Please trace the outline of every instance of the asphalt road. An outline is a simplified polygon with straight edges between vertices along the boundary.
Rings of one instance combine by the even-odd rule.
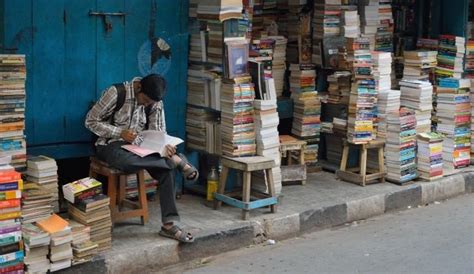
[[[470,194],[427,206],[384,215],[375,218],[329,230],[316,232],[297,238],[279,242],[273,245],[256,246],[227,253],[196,263],[178,266],[167,270],[166,273],[319,273],[474,273],[474,195]]]

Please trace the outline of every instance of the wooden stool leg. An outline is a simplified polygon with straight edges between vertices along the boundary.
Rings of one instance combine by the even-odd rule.
[[[245,203],[249,203],[250,201],[251,180],[251,172],[246,171],[242,173],[244,173],[243,184],[242,201]],[[242,212],[242,218],[243,220],[247,220],[249,217],[249,210],[243,209]]]
[[[292,151],[287,151],[287,165],[292,165]]]
[[[127,176],[125,175],[120,175],[119,177],[119,181],[118,188],[119,186],[118,193],[118,198],[117,205],[119,208],[120,211],[122,206],[123,206],[123,202],[125,199],[126,188]]]
[[[109,175],[108,178],[108,193],[107,193],[110,199],[110,208],[112,217],[112,221],[114,222],[116,218],[118,211],[116,206],[117,196],[117,189],[116,191],[117,185],[117,180],[115,175]]]
[[[224,194],[225,188],[226,183],[229,169],[225,166],[222,166],[222,171],[220,177],[217,193],[222,194]],[[214,209],[216,210],[220,208],[222,204],[222,201],[221,201],[214,199]]]
[[[362,185],[365,186],[366,182],[366,176],[367,158],[367,149],[365,145],[362,145],[361,153],[360,158],[360,174],[362,178]]]
[[[346,144],[344,144],[342,156],[340,167],[341,172],[342,171],[346,171],[347,161],[348,160],[349,146]]]
[[[269,193],[271,197],[276,197],[274,182],[272,171],[271,169],[267,169],[265,172],[266,174],[268,185]],[[270,208],[272,213],[276,213],[277,209],[276,205],[270,205]]]
[[[137,185],[138,189],[139,201],[140,208],[142,213],[141,220],[142,225],[146,224],[148,220],[148,212],[147,201],[145,185],[144,171],[140,170],[137,175]]]
[[[385,174],[385,170],[384,155],[384,151],[383,147],[379,148],[378,149],[378,155],[379,169],[379,173]],[[385,182],[385,177],[384,175],[380,178],[380,182],[383,183]]]
[[[305,149],[303,147],[300,151],[299,158],[299,164],[301,165],[305,165],[305,161],[304,154]],[[306,184],[306,180],[301,180],[302,185],[305,185]]]

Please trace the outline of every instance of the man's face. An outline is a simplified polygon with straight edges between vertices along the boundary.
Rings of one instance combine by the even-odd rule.
[[[138,105],[145,105],[143,106],[147,107],[155,102],[151,99],[145,94],[140,90],[137,94],[136,97]]]

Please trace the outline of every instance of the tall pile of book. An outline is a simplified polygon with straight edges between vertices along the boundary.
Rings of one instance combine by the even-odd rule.
[[[398,183],[404,183],[412,180],[417,177],[416,155],[416,122],[415,111],[402,107],[399,112],[392,112],[387,115],[387,134],[385,150],[385,159],[387,171],[386,179]]]
[[[437,51],[404,51],[404,62],[403,79],[408,80],[422,80],[426,81],[430,80],[432,76],[437,65]]]
[[[387,91],[391,89],[391,76],[392,60],[391,53],[387,52],[372,52],[372,56],[373,68],[372,72],[373,78],[375,82],[375,88],[377,95],[383,92]],[[373,107],[374,121],[374,129],[378,131],[379,123],[380,119],[379,111],[377,107]]]
[[[233,18],[241,18],[242,16],[243,5],[242,0],[207,0],[203,1],[199,1],[197,9],[197,18],[201,20],[217,20],[222,21]]]
[[[138,191],[137,176],[135,174],[127,176],[126,191],[125,196],[126,194],[126,198],[134,198],[138,197]],[[158,181],[152,178],[150,174],[146,171],[144,172],[145,192],[148,196],[153,196],[157,191]]]
[[[32,156],[28,158],[27,165],[26,178],[28,182],[36,183],[41,186],[45,189],[52,194],[51,205],[54,212],[59,212],[59,198],[58,177],[57,172],[58,168],[55,160],[51,158],[42,155],[40,156]]]
[[[360,33],[360,21],[357,9],[355,6],[354,9],[351,9],[343,10],[341,16],[341,33],[344,37],[349,38],[355,38],[359,37]]]
[[[45,273],[49,271],[51,263],[48,258],[49,251],[49,247],[51,239],[49,233],[43,230],[37,226],[31,223],[27,224],[23,224],[22,231],[25,249],[25,254],[24,263],[26,267],[26,271],[29,273]]]
[[[439,42],[436,71],[435,71],[437,79],[449,77],[460,79],[463,73],[463,59],[466,52],[465,42],[465,38],[451,35],[439,35]]]
[[[465,72],[464,78],[474,79],[474,40],[468,40],[466,46],[465,66],[464,72]]]
[[[367,142],[375,138],[374,125],[374,120],[376,116],[373,109],[376,108],[377,97],[376,84],[372,74],[372,55],[369,50],[370,44],[369,39],[365,38],[348,38],[346,47],[347,53],[347,61],[352,67],[354,81],[351,90],[348,115],[348,129],[347,133],[349,142],[358,144]]]
[[[430,82],[426,81],[412,80],[400,80],[401,100],[401,105],[411,109],[415,111],[416,115],[416,129],[417,133],[431,132],[431,111],[433,107],[432,102],[433,91],[433,87]]]
[[[47,189],[41,185],[27,181],[24,185],[24,189],[22,193],[22,224],[33,223],[42,220],[49,217],[53,213],[53,209],[52,202],[54,198],[53,194]]]
[[[6,55],[0,54],[0,107],[2,110],[0,117],[1,124],[0,125],[0,157],[8,156],[12,156],[11,164],[18,171],[23,172],[26,168],[26,145],[24,133],[25,125],[25,86],[26,76],[25,55]]]
[[[377,138],[386,139],[387,135],[387,116],[391,113],[398,112],[400,108],[400,98],[401,94],[400,90],[392,90],[390,89],[388,90],[379,91],[378,96],[377,104],[378,112],[378,125]]]
[[[289,9],[287,30],[288,38],[287,52],[286,57],[289,63],[310,63],[311,61],[312,42],[311,23],[311,9],[307,8],[307,0],[293,0],[288,2]]]
[[[443,177],[443,140],[444,136],[442,134],[433,132],[428,132],[426,133],[421,133],[417,135],[417,164],[419,177],[425,180],[429,181]]]
[[[73,257],[72,264],[75,265],[91,261],[93,256],[97,253],[98,245],[94,242],[90,240],[90,227],[77,222],[73,220],[69,220],[69,226],[71,227],[72,235],[72,241]]]
[[[9,165],[10,156],[5,158],[9,158],[2,165],[0,171],[0,206],[1,210],[0,219],[0,244],[1,248],[0,259],[0,271],[7,273],[23,270],[23,262],[24,256],[21,227],[21,222],[20,218],[21,214],[21,208],[20,201],[23,184],[20,173],[14,170],[14,166]]]
[[[442,78],[439,82],[437,90],[438,103],[437,108],[438,122],[437,131],[446,135],[443,142],[443,148],[444,174],[451,174],[455,169],[468,166],[470,162],[471,134],[471,108],[469,95],[470,79]]]
[[[341,0],[320,0],[318,1],[314,1],[314,13],[312,25],[313,29],[313,39],[322,39],[328,37],[339,36],[341,31],[340,23],[341,19]]]
[[[281,36],[273,36],[268,38],[275,40],[273,51],[272,60],[272,78],[274,79],[276,95],[278,97],[282,96],[284,89],[285,83],[286,59],[286,53],[287,41],[288,41],[285,37]]]
[[[280,158],[280,152],[279,148],[280,146],[278,129],[277,128],[279,124],[279,118],[277,108],[276,98],[268,100],[254,100],[255,116],[256,137],[257,151],[257,155],[264,156],[274,160],[276,165],[272,170],[275,190],[277,194],[281,192],[281,179],[282,181],[280,165],[281,165]],[[263,174],[256,174],[255,179],[251,186],[263,192],[268,192],[268,187]]]
[[[375,50],[378,51],[393,52],[393,43],[394,21],[392,11],[391,0],[379,0],[379,14],[378,14],[380,22],[375,39]]]
[[[112,229],[111,213],[109,207],[110,199],[106,195],[102,194],[102,184],[94,179],[90,178],[83,178],[83,179],[67,184],[63,186],[63,191],[65,199],[69,201],[68,208],[68,213],[70,218],[82,224],[90,227],[90,240],[98,244],[98,251],[108,250],[111,246],[111,227]]]
[[[328,91],[328,103],[339,104],[346,104],[349,102],[349,98],[351,89],[351,78],[352,76],[350,72],[346,71],[337,71],[329,76],[328,75],[327,80],[329,84]]]
[[[380,6],[379,4],[379,0],[362,0],[358,2],[359,6],[359,10],[361,25],[361,37],[367,38],[369,41],[371,50],[375,50],[376,42],[376,35],[378,30],[381,26],[380,21],[379,10]]]
[[[255,137],[254,112],[253,102],[255,97],[255,91],[253,83],[251,83],[251,77],[239,77],[232,80],[225,80],[223,83],[221,97],[221,123],[222,145],[222,154],[229,156],[250,156],[255,155],[256,151]]]

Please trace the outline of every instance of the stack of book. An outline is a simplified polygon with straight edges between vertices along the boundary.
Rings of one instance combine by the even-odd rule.
[[[255,97],[255,91],[253,83],[251,83],[251,77],[240,77],[232,80],[224,81],[222,88],[221,101],[221,123],[222,145],[222,154],[229,156],[250,156],[255,155],[256,151],[255,137],[254,112],[253,102]]]
[[[127,176],[126,191],[125,196],[126,194],[126,198],[137,198],[138,196],[138,191],[137,176],[135,174]],[[155,195],[157,191],[158,181],[152,178],[150,174],[146,171],[144,173],[145,191],[147,195],[147,196],[151,196]]]
[[[188,148],[196,150],[203,151],[213,154],[220,154],[221,147],[220,136],[220,124],[218,121],[217,113],[205,109],[188,106],[186,116],[186,144]]]
[[[416,112],[416,129],[417,133],[425,133],[431,131],[431,112],[433,107],[432,102],[433,91],[433,87],[430,82],[426,81],[412,80],[400,80],[401,100],[401,106],[409,108]]]
[[[427,81],[431,79],[435,69],[437,65],[437,51],[404,51],[404,62],[403,79],[408,80],[422,80]]]
[[[305,163],[308,165],[312,165],[317,164],[320,133],[321,129],[321,122],[320,118],[321,112],[321,104],[317,91],[307,91],[299,93],[292,93],[292,97],[294,101],[294,110],[293,117],[292,134],[298,137],[298,138],[307,142],[305,153]]]
[[[0,157],[7,156],[12,156],[11,164],[17,171],[22,172],[26,169],[26,145],[24,133],[25,125],[25,86],[26,76],[25,55],[4,55],[0,54],[0,107],[2,110],[0,117]]]
[[[365,38],[348,38],[346,47],[347,53],[347,62],[352,68],[354,81],[352,85],[349,102],[348,121],[348,128],[347,133],[348,137],[348,141],[357,144],[366,143],[375,138],[374,125],[374,120],[376,117],[374,110],[376,107],[377,98],[376,83],[372,75],[372,65],[373,67],[372,55],[369,50],[370,44],[369,39]]]
[[[57,172],[58,168],[55,160],[51,158],[44,156],[32,156],[28,158],[27,165],[26,178],[28,182],[36,183],[41,186],[52,194],[53,198],[50,202],[54,212],[59,212],[59,198],[58,177]]]
[[[23,261],[24,255],[22,237],[20,215],[21,217],[21,208],[20,201],[23,184],[20,173],[14,170],[14,167],[6,163],[1,166],[0,175],[0,206],[1,210],[0,219],[0,244],[1,248],[0,261],[0,271],[5,273],[23,270]]]
[[[48,218],[37,222],[38,227],[45,231],[49,233],[51,238],[50,245],[49,255],[49,259],[51,263],[50,267],[50,271],[52,272],[67,268],[71,266],[71,261],[73,257],[72,249],[71,244],[72,240],[71,229],[67,221],[55,214],[53,214]]]
[[[416,122],[415,111],[402,107],[399,112],[392,112],[387,115],[387,134],[385,152],[385,159],[387,170],[387,180],[399,183],[404,183],[412,180],[417,177],[416,155]]]
[[[22,193],[22,223],[24,224],[36,222],[44,219],[49,217],[53,213],[53,209],[52,202],[54,200],[53,195],[49,190],[38,184],[29,182],[24,183],[24,189]]]
[[[438,40],[436,39],[422,38],[418,38],[417,42],[416,47],[418,50],[433,51],[438,51]]]
[[[465,42],[465,38],[461,37],[457,37],[452,35],[439,35],[439,43],[437,61],[437,66],[435,71],[437,79],[449,77],[461,79],[464,68],[463,63],[464,55],[466,52]]]
[[[465,66],[465,71],[464,69],[465,74],[464,76],[465,78],[474,79],[474,40],[468,40],[466,46]]]
[[[313,29],[313,39],[322,39],[326,37],[339,36],[341,29],[340,23],[341,19],[341,0],[318,0],[314,2],[314,12],[312,25]]]
[[[417,135],[417,164],[419,177],[425,180],[431,181],[443,177],[443,140],[444,136],[442,134],[433,132],[429,132],[427,133],[422,133]]]
[[[375,50],[378,51],[393,52],[393,43],[394,21],[392,11],[391,0],[379,0],[379,16],[380,24],[377,30],[375,45]]]
[[[311,10],[306,7],[307,1],[305,0],[288,1],[289,6],[288,23],[287,27],[288,33],[287,57],[288,63],[311,63],[311,58],[312,36],[311,29]]]
[[[223,34],[224,28],[222,22],[213,20],[209,20],[207,23],[208,32],[207,53],[207,62],[210,64],[221,67],[223,64],[224,51]]]
[[[197,18],[201,20],[218,20],[222,21],[233,18],[242,18],[242,13],[243,7],[242,0],[203,0],[198,2],[197,13]]]
[[[97,252],[98,245],[90,240],[90,227],[84,225],[73,220],[70,220],[69,223],[72,233],[72,242],[73,256],[72,264],[75,265],[91,261],[93,257]]]
[[[102,194],[102,187],[101,183],[91,178],[83,178],[83,179],[64,185],[63,188],[64,197],[70,202],[68,205],[68,213],[70,218],[82,224],[90,227],[91,231],[91,240],[98,244],[98,251],[102,251],[111,248],[111,227],[112,229],[111,213],[109,207],[110,199],[106,196]]]
[[[276,165],[272,170],[275,189],[277,193],[281,193],[281,173],[280,164],[281,166],[280,157],[280,149],[279,134],[277,128],[279,124],[279,116],[278,116],[276,99],[271,100],[254,100],[255,115],[254,117],[256,132],[257,155],[264,156],[271,159],[274,159]],[[268,187],[265,181],[263,174],[258,174],[252,184],[253,187],[263,192],[268,192]]]
[[[373,52],[372,55],[373,68],[372,72],[373,78],[375,81],[375,89],[378,94],[382,92],[389,91],[391,88],[391,76],[392,60],[391,53],[387,52]],[[378,108],[374,106],[374,110],[373,112],[375,117],[374,122],[374,129],[378,131],[379,121],[379,117]]]
[[[23,224],[22,228],[23,240],[24,238],[25,254],[24,263],[26,267],[26,271],[29,273],[45,273],[49,271],[51,263],[48,258],[49,251],[49,247],[51,239],[49,233],[43,230],[37,226],[31,223],[29,224]]]
[[[344,37],[349,38],[355,38],[359,37],[360,33],[360,21],[358,13],[356,6],[354,9],[351,9],[342,11],[341,18],[341,33]]]
[[[272,77],[274,80],[276,95],[278,97],[282,96],[284,89],[285,83],[286,59],[286,55],[287,39],[282,36],[273,36],[268,38],[275,40],[273,51],[272,60]]]
[[[382,139],[386,139],[387,133],[387,115],[394,112],[398,112],[400,108],[400,100],[401,92],[398,90],[393,90],[384,90],[379,92],[378,95],[377,105],[378,113],[378,126],[377,137]]]
[[[362,0],[358,2],[359,6],[359,10],[361,25],[361,36],[369,40],[371,50],[375,50],[376,39],[375,37],[379,28],[381,27],[379,13],[380,4],[379,6],[379,0]]]
[[[438,120],[437,131],[446,135],[443,142],[443,156],[444,164],[443,166],[445,174],[451,174],[455,169],[468,166],[470,162],[471,136],[471,108],[469,95],[470,81],[469,79],[444,78],[439,80],[439,85],[437,89],[437,112]]]
[[[196,31],[190,34],[189,55],[189,61],[192,62],[206,62],[207,60],[207,44],[206,46],[207,31],[198,29]]]
[[[336,71],[336,72],[328,76],[327,80],[329,84],[328,91],[328,103],[339,104],[348,104],[351,88],[351,78],[352,76],[350,72],[346,71]]]
[[[316,72],[314,64],[291,64],[289,69],[290,71],[290,75],[289,79],[290,89],[291,93],[300,93],[308,91],[314,91],[316,88]]]

